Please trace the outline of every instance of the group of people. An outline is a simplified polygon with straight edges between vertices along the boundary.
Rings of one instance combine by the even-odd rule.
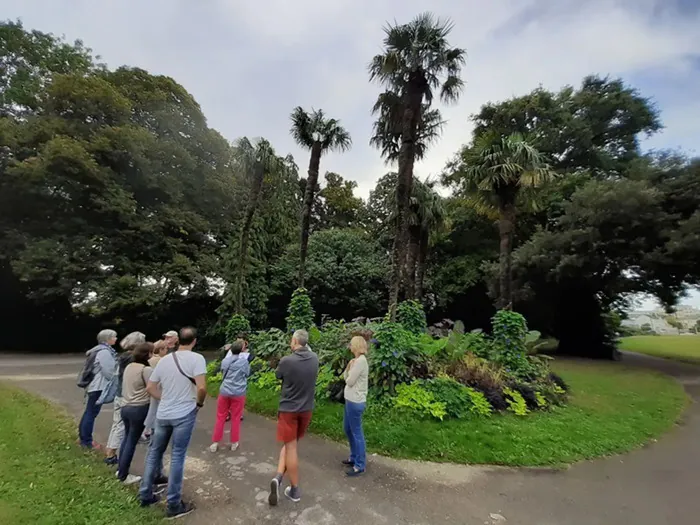
[[[98,345],[87,352],[85,365],[77,384],[85,389],[85,410],[79,425],[80,445],[89,449],[100,447],[92,440],[95,420],[104,404],[113,403],[113,421],[106,447],[105,462],[117,466],[117,478],[125,484],[140,483],[139,496],[142,507],[156,504],[167,487],[167,517],[174,518],[186,515],[194,510],[194,505],[181,498],[186,453],[193,433],[198,413],[206,399],[206,362],[202,355],[192,351],[197,342],[197,333],[194,327],[184,327],[179,332],[169,331],[157,342],[151,344],[141,332],[130,333],[120,341],[121,355],[116,352],[117,334],[112,330],[103,330],[97,336]],[[298,443],[305,435],[312,418],[319,365],[318,358],[308,345],[308,331],[298,329],[291,338],[291,353],[280,360],[275,376],[282,382],[277,423],[277,439],[281,446],[277,471],[270,484],[269,504],[277,506],[285,475],[290,481],[283,494],[294,503],[300,501]],[[222,381],[217,403],[216,418],[210,451],[215,454],[222,445],[225,423],[231,421],[230,451],[238,449],[252,356],[244,339],[238,339],[225,347],[226,354],[221,363]],[[341,462],[348,467],[347,476],[362,476],[366,467],[366,450],[362,421],[367,399],[369,367],[366,356],[368,346],[364,337],[356,336],[348,344],[353,357],[344,371],[344,430],[349,442],[350,456]],[[129,473],[138,442],[149,443],[142,477]],[[169,444],[171,448],[171,458],[168,477],[163,472],[163,456]]]

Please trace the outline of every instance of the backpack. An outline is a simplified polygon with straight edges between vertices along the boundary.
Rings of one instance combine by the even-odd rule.
[[[88,387],[95,377],[94,367],[97,355],[102,349],[99,347],[88,352],[84,365],[78,376],[77,382],[77,386],[84,389]]]

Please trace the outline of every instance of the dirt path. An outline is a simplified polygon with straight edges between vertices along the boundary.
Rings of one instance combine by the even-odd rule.
[[[184,523],[230,524],[339,525],[387,524],[434,525],[440,524],[599,525],[627,524],[642,525],[684,524],[700,522],[700,500],[699,495],[700,460],[700,368],[634,355],[625,355],[626,364],[660,370],[678,377],[694,400],[679,426],[657,443],[627,455],[577,464],[565,471],[507,469],[451,465],[437,465],[372,457],[366,477],[347,481],[338,462],[346,452],[342,446],[314,437],[307,438],[300,448],[303,501],[296,505],[283,500],[278,508],[269,508],[266,501],[269,479],[274,474],[277,449],[273,422],[254,415],[247,415],[242,427],[242,444],[239,452],[211,454],[207,451],[214,420],[213,402],[200,412],[187,463],[185,491],[198,502],[198,510]],[[74,386],[74,378],[83,361],[78,356],[27,357],[0,356],[0,380],[8,380],[59,403],[77,418],[82,412],[81,391]],[[103,440],[111,423],[111,411],[107,410],[98,418],[97,436]],[[140,447],[134,469],[140,472],[144,447]]]

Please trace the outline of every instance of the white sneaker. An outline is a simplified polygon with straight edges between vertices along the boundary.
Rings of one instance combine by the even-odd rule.
[[[239,448],[239,443],[237,442],[231,444],[230,449],[233,453],[234,452]]]
[[[132,485],[140,482],[142,478],[140,476],[129,474],[126,478],[123,483],[125,485]]]
[[[212,453],[216,453],[218,451],[219,445],[219,444],[215,442],[209,447],[209,451]]]

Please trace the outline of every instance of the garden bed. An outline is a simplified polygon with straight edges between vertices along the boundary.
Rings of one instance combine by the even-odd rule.
[[[459,463],[483,463],[509,465],[557,465],[632,449],[667,430],[679,416],[685,401],[683,389],[670,378],[609,363],[561,362],[552,367],[552,358],[536,355],[540,333],[528,331],[525,319],[518,313],[503,310],[495,314],[490,336],[478,331],[465,333],[463,325],[458,322],[444,330],[427,329],[423,307],[413,300],[399,304],[395,322],[388,319],[356,322],[328,321],[317,328],[306,291],[297,289],[290,304],[287,332],[277,329],[253,332],[244,317],[234,316],[228,324],[228,339],[247,336],[253,355],[247,405],[252,411],[274,417],[277,408],[280,385],[274,370],[280,358],[289,353],[289,341],[295,329],[308,327],[311,348],[319,354],[320,368],[316,388],[317,406],[310,431],[343,441],[342,405],[335,401],[343,388],[342,373],[351,357],[347,346],[351,338],[359,335],[368,340],[370,365],[368,407],[364,417],[369,450],[395,457]],[[210,394],[215,395],[222,377],[217,360],[208,366]]]

